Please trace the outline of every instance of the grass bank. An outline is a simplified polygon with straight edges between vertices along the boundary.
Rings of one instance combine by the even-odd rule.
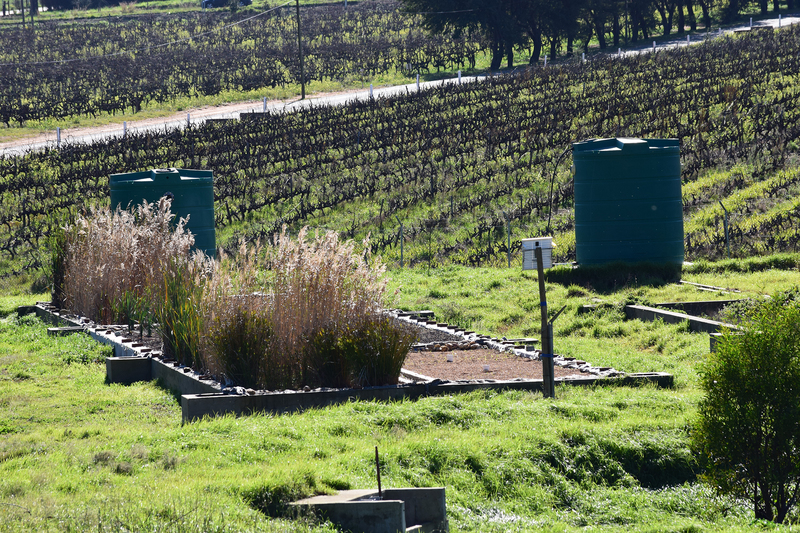
[[[446,486],[451,531],[657,531],[752,531],[773,528],[753,521],[743,503],[718,497],[700,483],[686,434],[699,399],[695,367],[707,351],[707,336],[689,334],[684,327],[623,321],[618,309],[623,302],[711,299],[716,296],[685,286],[653,283],[598,292],[584,285],[548,283],[550,309],[568,308],[556,323],[556,351],[575,353],[596,364],[610,362],[624,370],[671,370],[677,376],[675,389],[599,387],[588,389],[558,388],[555,402],[527,392],[483,393],[391,403],[359,402],[287,416],[224,417],[181,426],[179,401],[156,384],[105,385],[103,358],[108,352],[81,336],[49,338],[39,320],[10,316],[0,323],[0,510],[0,531],[278,531],[333,531],[329,523],[279,518],[288,500],[308,494],[374,486],[374,446],[380,446],[383,486]],[[510,336],[520,334],[537,322],[536,313],[521,306],[537,299],[535,277],[515,270],[454,268],[392,271],[392,285],[400,289],[394,305],[408,309],[432,308],[441,316],[457,306],[477,330]],[[797,269],[736,273],[744,295],[759,296],[760,278],[769,275],[771,291],[800,283]],[[606,305],[597,314],[577,314],[577,306],[600,299]],[[721,273],[709,274],[703,282],[725,286]]]

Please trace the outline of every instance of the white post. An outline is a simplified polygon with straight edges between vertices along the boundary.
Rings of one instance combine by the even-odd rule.
[[[347,7],[347,0],[344,0],[344,6],[346,10]]]
[[[778,20],[779,26],[777,27],[781,28],[782,26],[782,15],[779,14],[779,16]]]
[[[420,76],[418,73],[416,76],[416,83],[417,89],[419,92],[420,88]]]
[[[656,51],[656,41],[653,41],[653,51]]]
[[[687,45],[691,44],[690,43],[690,35],[687,35]]]
[[[460,69],[458,72],[458,83],[460,86],[462,79],[462,74]]]
[[[544,59],[544,67],[548,66],[547,65],[547,56],[545,56]]]
[[[751,16],[750,19],[749,26],[751,29],[753,24],[752,20],[753,20]]]
[[[263,97],[263,112],[265,113],[267,109],[267,97]]]
[[[373,98],[373,84],[370,84],[369,93],[369,97],[372,98]]]
[[[124,121],[123,124],[123,136],[126,136],[127,132],[127,121]]]
[[[585,62],[585,53],[582,53],[582,62]]]
[[[191,124],[190,119],[190,115],[191,114],[187,113],[187,127],[190,127]]]
[[[57,132],[56,130],[57,136],[57,147],[60,148],[61,140],[61,131],[60,127],[57,127]]]
[[[621,56],[621,48],[618,48],[618,56],[622,57]]]

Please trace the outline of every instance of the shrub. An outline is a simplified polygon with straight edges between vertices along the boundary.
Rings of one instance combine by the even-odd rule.
[[[800,303],[787,295],[776,295],[769,301],[750,311],[741,331],[727,331],[702,368],[701,384],[706,396],[700,401],[698,416],[692,434],[693,443],[706,470],[703,477],[720,491],[749,500],[753,505],[756,517],[781,523],[796,502],[800,485],[800,344]]]

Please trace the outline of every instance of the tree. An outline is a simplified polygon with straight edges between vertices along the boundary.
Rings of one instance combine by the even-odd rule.
[[[782,523],[797,501],[800,484],[800,303],[795,292],[775,295],[770,301],[748,312],[742,331],[727,331],[702,368],[700,384],[706,395],[700,403],[697,421],[692,432],[693,443],[706,470],[702,477],[721,491],[749,500],[753,505],[756,518]]]
[[[528,10],[521,10],[520,5],[525,0],[401,0],[407,12],[422,13],[425,29],[435,33],[450,33],[457,35],[466,29],[477,29],[491,42],[492,50],[491,70],[500,68],[503,57],[508,57],[508,67],[513,67],[513,47],[524,42],[524,26],[519,14],[526,14]]]

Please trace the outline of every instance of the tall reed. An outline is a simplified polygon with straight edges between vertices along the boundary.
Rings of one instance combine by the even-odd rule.
[[[109,208],[93,209],[87,214],[79,216],[73,225],[65,229],[65,238],[63,244],[63,283],[61,292],[53,295],[60,300],[55,303],[100,323],[128,322],[130,316],[122,316],[133,307],[125,302],[135,298],[145,298],[149,290],[159,293],[165,270],[175,257],[187,257],[195,239],[185,228],[185,220],[181,219],[174,223],[169,200],[163,197],[157,204],[144,203],[129,211],[118,209],[112,212]]]

